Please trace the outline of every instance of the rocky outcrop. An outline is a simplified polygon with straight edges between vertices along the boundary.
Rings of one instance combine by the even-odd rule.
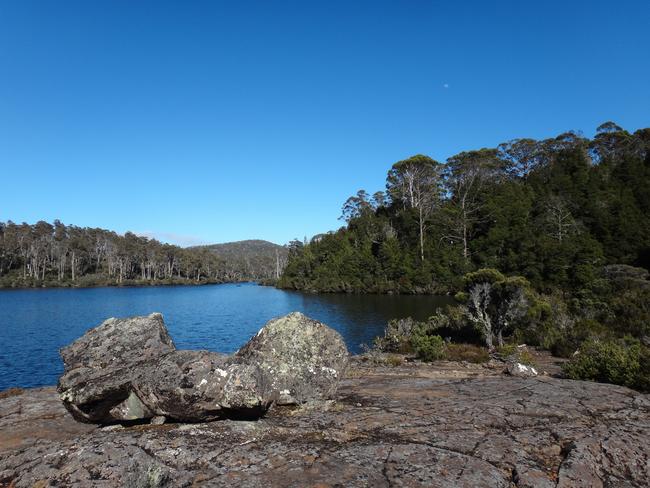
[[[333,394],[347,363],[348,353],[341,336],[330,328],[299,313],[293,314],[271,321],[236,354],[231,356],[205,351],[176,351],[160,314],[126,319],[109,319],[60,352],[66,368],[58,386],[60,397],[66,407],[78,421],[94,423],[108,423],[140,421],[157,417],[189,422],[206,421],[227,418],[258,418],[274,403],[293,404],[322,400]]]
[[[271,409],[263,419],[254,422],[229,420],[207,423],[95,427],[73,421],[64,411],[53,389],[27,390],[21,395],[0,399],[0,486],[25,487],[39,486],[258,487],[335,487],[461,487],[645,487],[650,485],[650,397],[623,387],[547,377],[518,378],[476,365],[449,363],[431,365],[373,366],[354,361],[332,400],[321,405]],[[57,428],[43,429],[50,422]]]

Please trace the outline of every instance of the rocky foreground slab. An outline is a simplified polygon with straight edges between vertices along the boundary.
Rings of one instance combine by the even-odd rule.
[[[76,422],[62,405],[54,388],[37,389],[0,399],[0,485],[20,487],[45,486],[123,487],[201,486],[232,487],[398,487],[650,487],[650,397],[622,387],[546,377],[516,378],[477,366],[452,363],[432,365],[374,366],[354,360],[333,399],[323,405],[273,408],[259,421],[223,420],[209,423],[120,426],[97,426]]]

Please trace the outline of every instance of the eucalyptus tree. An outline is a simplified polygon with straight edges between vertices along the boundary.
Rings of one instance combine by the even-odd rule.
[[[521,138],[500,144],[497,148],[497,156],[503,163],[503,167],[506,173],[513,177],[520,178],[526,178],[529,174],[546,161],[546,155],[539,141],[528,138]]]
[[[375,210],[374,202],[372,198],[365,190],[361,189],[355,195],[348,198],[344,203],[342,209],[342,213],[339,219],[344,221],[349,224],[351,220],[358,218],[367,213]]]
[[[441,203],[442,183],[442,171],[440,163],[425,155],[416,155],[394,164],[388,173],[386,186],[388,195],[393,202],[398,202],[406,209],[413,209],[417,212],[418,224],[420,260],[424,261],[425,234],[427,222],[432,212]]]
[[[445,167],[445,181],[447,190],[448,206],[447,232],[444,238],[452,243],[460,243],[462,247],[462,256],[467,264],[470,259],[470,244],[473,234],[474,226],[485,217],[481,212],[485,205],[484,193],[488,185],[495,182],[502,172],[504,166],[495,149],[482,149],[473,151],[463,152],[449,158]]]

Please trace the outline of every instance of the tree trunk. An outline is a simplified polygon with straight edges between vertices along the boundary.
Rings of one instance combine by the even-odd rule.
[[[421,261],[424,261],[424,228],[423,215],[422,208],[420,205],[419,212],[419,225],[420,247],[420,253]]]
[[[463,256],[466,263],[468,262],[469,252],[468,252],[467,231],[467,226],[464,220],[463,225]]]

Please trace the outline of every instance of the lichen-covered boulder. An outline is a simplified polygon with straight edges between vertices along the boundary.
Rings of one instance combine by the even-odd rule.
[[[277,393],[277,404],[295,404],[326,399],[334,393],[348,363],[349,354],[341,335],[329,327],[298,312],[294,312],[282,317],[269,321],[252,339],[235,354],[233,360],[238,362],[256,366],[267,376],[267,388],[271,389],[266,395]]]
[[[58,390],[63,403],[76,419],[85,422],[110,422],[132,420],[152,417],[152,413],[139,397],[133,385],[143,382],[153,372],[160,357],[175,351],[175,347],[167,331],[161,314],[154,313],[148,316],[123,319],[110,318],[98,326],[88,331],[80,338],[60,351],[64,364],[64,373],[59,380]]]
[[[157,362],[155,371],[147,377],[147,381],[137,384],[136,389],[140,398],[158,415],[180,421],[206,421],[224,418],[259,418],[269,407],[275,398],[267,389],[264,377],[259,368],[245,364],[232,364],[229,357],[221,354],[205,351],[177,351],[163,357]]]

